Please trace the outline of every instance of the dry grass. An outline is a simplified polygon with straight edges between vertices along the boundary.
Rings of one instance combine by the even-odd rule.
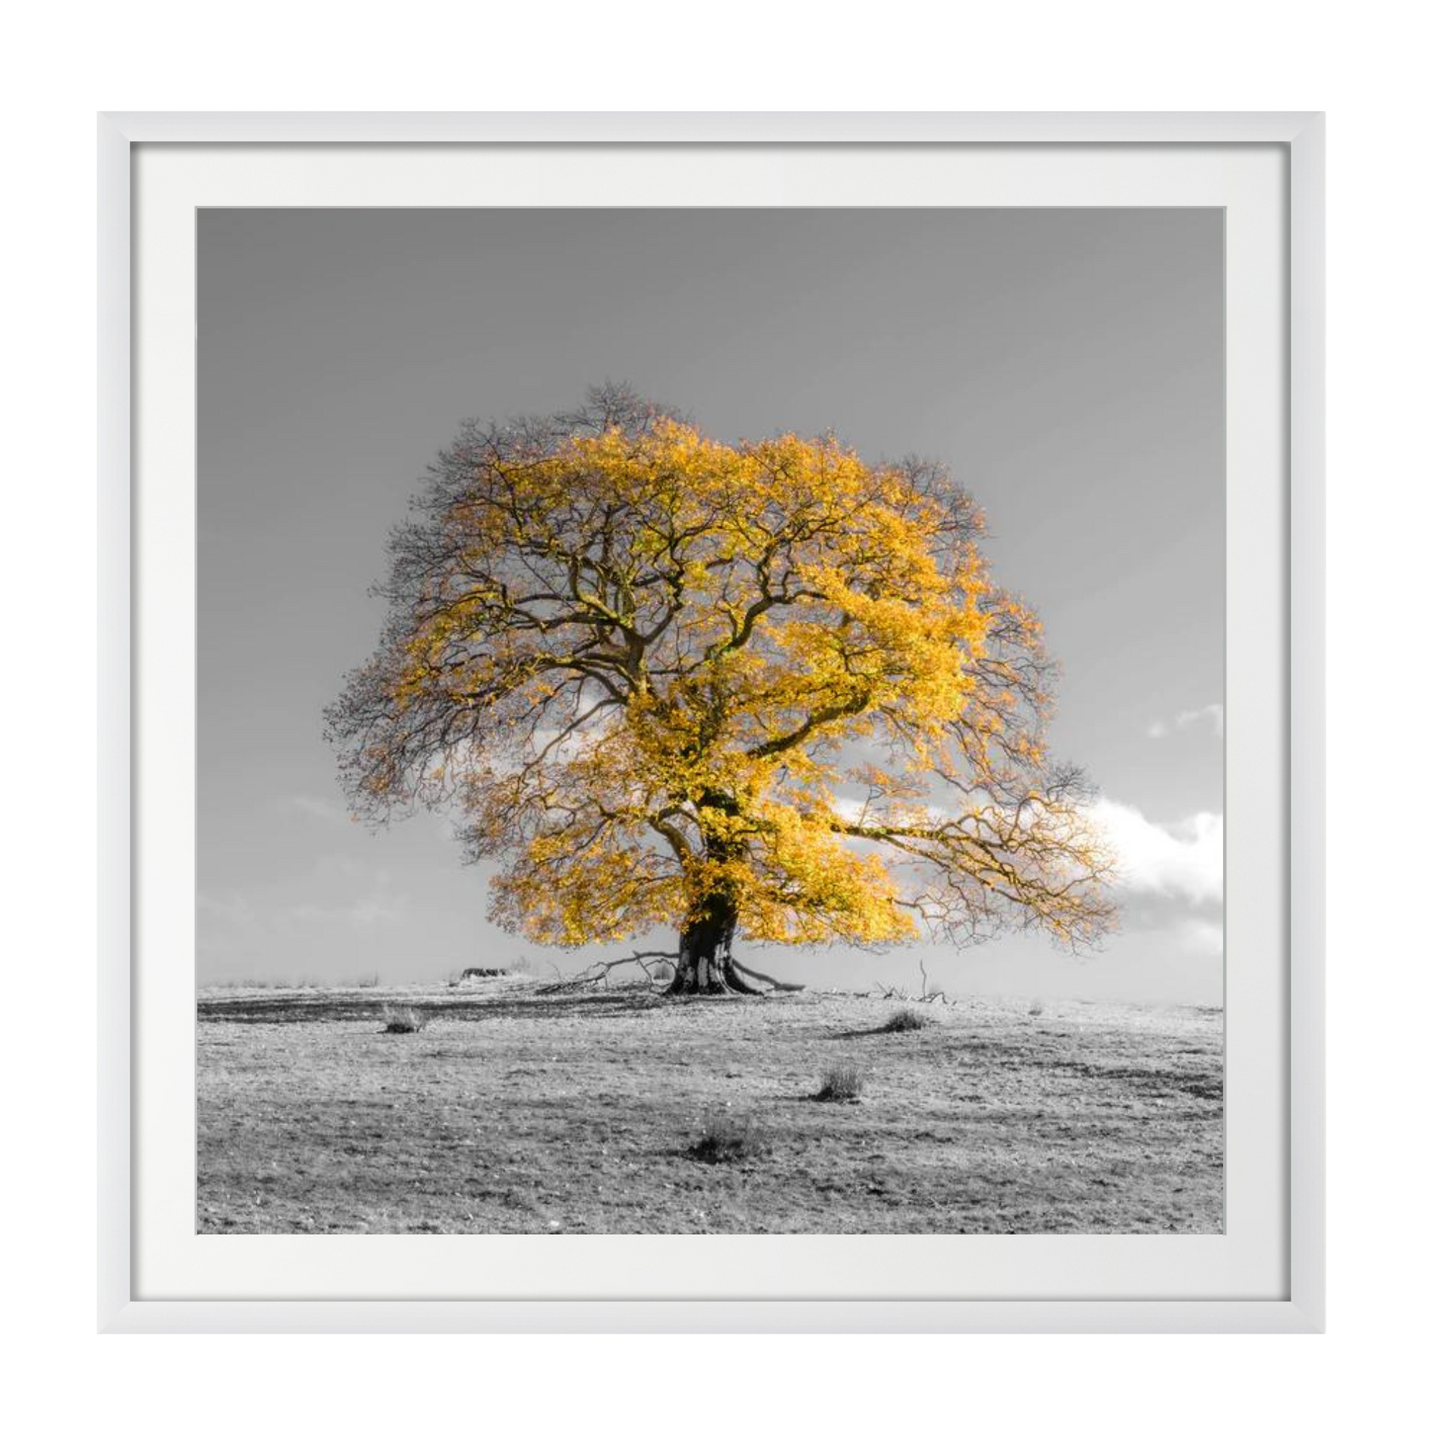
[[[904,1007],[894,1012],[879,1028],[879,1033],[898,1033],[913,1032],[926,1028],[930,1021],[927,1015],[912,1007]]]
[[[387,1034],[412,1034],[419,1033],[425,1028],[426,1022],[425,1017],[418,1009],[388,1005],[383,1008],[381,1016],[383,1025],[382,1031]]]
[[[714,1114],[706,1123],[702,1137],[689,1148],[688,1153],[694,1158],[707,1163],[733,1162],[767,1153],[767,1142],[764,1133],[750,1116],[735,1117],[725,1113]]]
[[[814,1096],[817,1101],[854,1101],[861,1098],[864,1090],[864,1070],[854,1063],[836,1063],[828,1067],[823,1074],[820,1086]]]
[[[198,1017],[198,1226],[203,1232],[462,1233],[1218,1233],[1222,1227],[1222,1015],[1213,1010],[1049,1003],[1047,1018],[1028,1018],[1026,1001],[974,1000],[931,1006],[929,1029],[881,1036],[876,999],[815,995],[659,1004],[640,987],[550,996],[515,978],[464,989],[204,991]],[[701,1142],[699,1120],[747,1118],[765,1147],[705,1168],[687,1146]],[[821,1108],[812,1097],[845,1038],[848,1061],[869,1072],[867,1096],[860,1106]],[[402,1041],[378,1029],[380,1004],[425,1014],[426,1031]]]

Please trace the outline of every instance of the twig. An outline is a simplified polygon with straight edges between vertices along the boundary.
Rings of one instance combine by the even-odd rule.
[[[909,995],[901,985],[884,985],[880,980],[874,982],[882,1000],[929,1003],[940,1001],[946,1004],[950,1001],[943,990],[929,990],[926,972],[921,959],[918,964],[923,978],[923,992],[918,995]]]
[[[928,980],[923,960],[919,959],[919,967],[922,978],[922,985],[923,991],[919,998],[920,1002],[930,1003],[940,999],[946,1005],[949,1001],[944,990],[929,990]]]

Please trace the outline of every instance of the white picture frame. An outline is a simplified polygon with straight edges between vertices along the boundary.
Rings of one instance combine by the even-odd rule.
[[[175,114],[103,114],[99,120],[101,771],[99,1324],[103,1331],[925,1331],[1308,1332],[1323,1329],[1323,167],[1324,121],[1321,114],[351,114]],[[177,1239],[172,1279],[195,1279],[194,1287],[149,1289],[140,1266],[160,1259],[145,1186],[163,1141],[183,1137],[148,1101],[165,1090],[142,1077],[162,1067],[173,1085],[186,1064],[182,1034],[194,1000],[155,987],[140,881],[173,872],[177,899],[186,894],[183,860],[150,849],[144,824],[158,786],[146,769],[146,731],[170,731],[178,764],[187,754],[185,633],[141,637],[134,626],[154,577],[194,584],[182,492],[151,492],[152,476],[193,477],[193,419],[152,383],[165,363],[137,321],[141,290],[166,309],[178,337],[194,322],[186,269],[149,267],[143,211],[164,180],[140,184],[142,158],[162,151],[183,161],[173,205],[248,204],[235,190],[246,157],[308,157],[307,195],[324,195],[323,171],[344,170],[351,184],[391,187],[389,204],[428,204],[432,157],[499,156],[535,187],[527,163],[626,155],[788,158],[793,183],[811,167],[861,186],[880,156],[923,178],[944,156],[987,156],[998,187],[1025,155],[1147,157],[1159,196],[1179,204],[1169,179],[1169,156],[1215,154],[1222,179],[1235,156],[1272,156],[1285,210],[1268,224],[1286,241],[1269,260],[1286,311],[1261,323],[1279,326],[1283,374],[1277,377],[1282,501],[1275,554],[1244,568],[1278,628],[1288,672],[1261,654],[1254,687],[1281,686],[1267,711],[1282,724],[1279,887],[1269,948],[1279,953],[1279,1031],[1239,1060],[1280,1084],[1272,1211],[1259,1228],[1278,1232],[1269,1285],[1205,1295],[1210,1256],[1198,1251],[1165,1294],[1139,1289],[1108,1240],[1083,1240],[1069,1288],[1051,1291],[1047,1248],[981,1272],[976,1294],[821,1297],[802,1286],[782,1297],[657,1296],[665,1255],[638,1256],[635,1289],[568,1298],[563,1280],[624,1257],[615,1239],[538,1241],[592,1252],[528,1264],[548,1288],[498,1290],[490,1297],[442,1297],[433,1282],[449,1270],[446,1253],[408,1256],[393,1239],[368,1242],[388,1257],[366,1298],[329,1295],[320,1253],[343,1241],[210,1239],[219,1279],[263,1268],[289,1272],[298,1288],[258,1298],[205,1282],[191,1243]],[[817,1267],[858,1255],[857,1240],[812,1240]],[[873,1268],[886,1271],[901,1245],[872,1240]],[[155,529],[156,499],[180,499],[170,528]],[[183,1180],[188,1163],[173,1146],[162,1179]],[[1251,1126],[1237,1111],[1226,1123],[1235,1138]],[[1208,175],[1188,194],[1207,204]],[[1230,835],[1231,858],[1253,844]]]

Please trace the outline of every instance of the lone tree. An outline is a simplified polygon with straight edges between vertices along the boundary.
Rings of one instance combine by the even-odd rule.
[[[889,944],[927,932],[970,942],[1008,925],[1041,928],[1070,947],[1110,927],[1109,857],[1089,825],[1079,770],[1049,765],[1042,738],[1050,670],[1035,617],[991,582],[979,549],[982,514],[940,468],[915,461],[870,467],[832,437],[721,444],[624,388],[599,388],[579,412],[484,427],[472,421],[437,461],[390,545],[389,617],[378,649],[327,714],[356,813],[379,823],[400,807],[453,807],[470,857],[503,863],[492,889],[492,917],[538,942],[572,945],[631,937],[663,925],[678,928],[673,992],[758,992],[733,950],[738,937],[802,944]]]

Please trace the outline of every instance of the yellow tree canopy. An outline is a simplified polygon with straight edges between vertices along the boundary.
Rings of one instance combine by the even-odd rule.
[[[1043,739],[1050,670],[1034,615],[991,581],[980,547],[982,516],[940,468],[915,462],[871,467],[831,436],[723,444],[624,390],[605,389],[577,414],[484,427],[471,422],[434,465],[409,522],[393,534],[388,625],[379,648],[328,715],[356,811],[374,819],[413,803],[457,808],[469,854],[502,862],[491,893],[495,918],[538,941],[573,945],[718,920],[728,934],[789,943],[890,943],[931,931],[970,941],[1007,924],[1042,928],[1067,945],[1089,941],[1110,924],[1109,857],[1087,822],[1079,772],[1049,766]]]

